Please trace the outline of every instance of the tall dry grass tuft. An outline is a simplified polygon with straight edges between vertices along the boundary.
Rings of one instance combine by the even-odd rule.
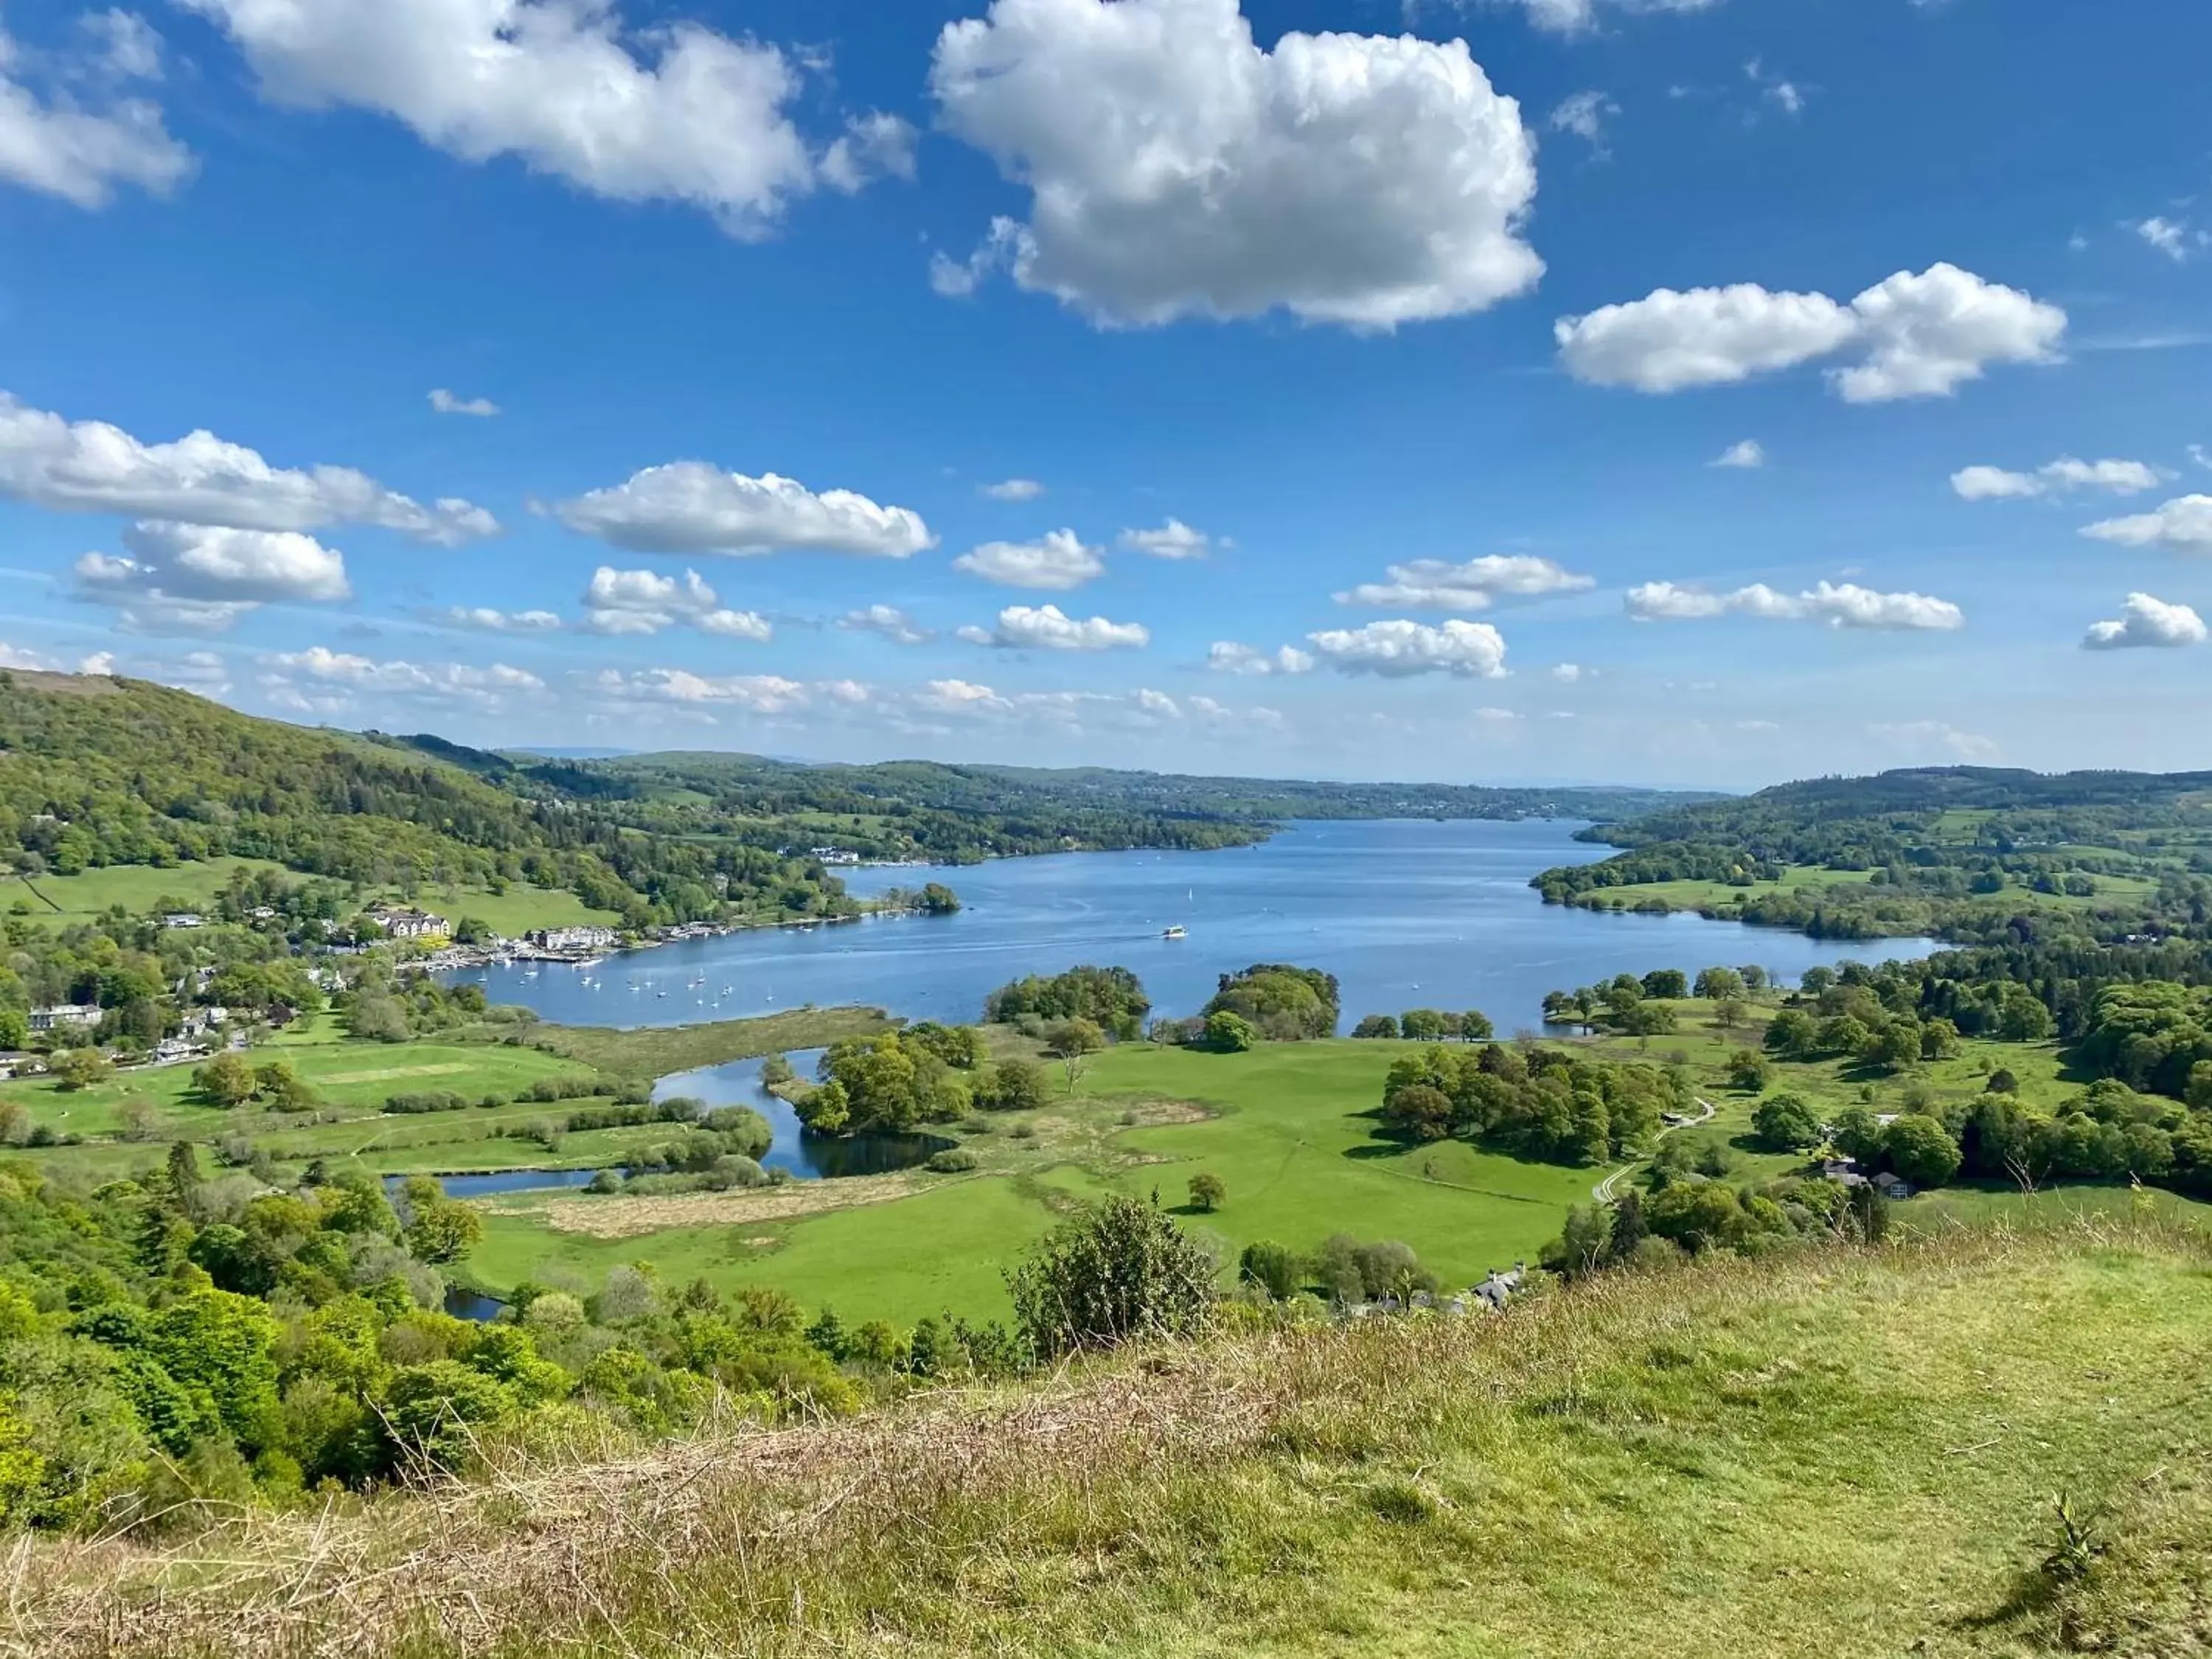
[[[2016,1272],[2083,1248],[2154,1252],[2212,1262],[2212,1241],[2193,1230],[2136,1218],[2078,1219],[2045,1230],[1954,1231],[1869,1250],[1837,1249],[1604,1276],[1492,1318],[1427,1317],[1297,1328],[1123,1353],[1018,1385],[943,1389],[871,1417],[772,1430],[725,1414],[679,1443],[644,1447],[608,1432],[559,1449],[488,1443],[471,1476],[283,1515],[231,1514],[174,1539],[15,1540],[1,1566],[0,1651],[62,1659],[95,1655],[289,1655],[358,1658],[501,1651],[777,1655],[847,1652],[880,1638],[884,1651],[926,1651],[959,1620],[1018,1610],[1049,1572],[1109,1585],[1126,1573],[1171,1572],[1176,1538],[1206,1535],[1242,1460],[1380,1458],[1419,1446],[1511,1402],[1576,1401],[1582,1382],[1627,1352],[1690,1334],[1744,1304],[1781,1297],[1906,1297],[2001,1264]]]

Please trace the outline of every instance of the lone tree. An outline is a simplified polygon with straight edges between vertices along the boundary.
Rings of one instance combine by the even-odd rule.
[[[1188,1182],[1189,1200],[1193,1207],[1208,1213],[1217,1211],[1225,1200],[1226,1192],[1225,1184],[1218,1176],[1209,1172],[1202,1172],[1191,1177]]]
[[[1205,1326],[1213,1304],[1215,1264],[1204,1250],[1153,1202],[1118,1195],[1106,1200],[1048,1235],[1028,1261],[1006,1275],[1018,1326],[1032,1351],[1045,1359],[1113,1346],[1129,1340],[1194,1334]]]
[[[1095,1021],[1079,1017],[1061,1021],[1050,1029],[1047,1041],[1048,1051],[1062,1062],[1069,1094],[1073,1094],[1091,1058],[1106,1048],[1104,1031]]]

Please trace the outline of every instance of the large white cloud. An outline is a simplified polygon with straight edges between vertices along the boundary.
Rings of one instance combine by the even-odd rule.
[[[1312,654],[1286,645],[1270,653],[1244,643],[1224,641],[1212,642],[1209,649],[1207,666],[1214,672],[1249,677],[1304,674],[1316,665]]]
[[[2082,641],[2085,649],[2098,650],[2147,647],[2178,648],[2203,645],[2211,635],[2197,611],[2185,605],[2170,604],[2139,592],[2128,595],[2121,618],[2097,622],[2091,626]]]
[[[864,495],[839,489],[817,494],[796,481],[770,473],[757,478],[721,471],[707,463],[687,461],[641,470],[621,485],[596,490],[559,504],[556,514],[568,526],[634,552],[749,556],[783,550],[902,558],[936,544],[921,515],[907,508],[881,506]]]
[[[1498,595],[1532,596],[1588,590],[1595,585],[1593,578],[1568,571],[1552,560],[1535,556],[1492,555],[1457,564],[1431,558],[1389,566],[1386,582],[1364,584],[1334,596],[1340,605],[1472,611],[1487,609]]]
[[[2189,553],[2212,553],[2212,495],[2192,494],[2168,501],[2153,512],[2100,521],[2084,527],[2082,535],[2129,546],[2159,546]]]
[[[1307,636],[1319,658],[1340,672],[1397,678],[1437,672],[1474,678],[1503,678],[1507,647],[1498,629],[1489,623],[1449,620],[1435,626],[1402,619],[1374,622],[1355,629],[1323,630]]]
[[[1010,606],[1000,611],[995,629],[987,634],[976,629],[962,629],[962,637],[975,641],[979,635],[988,643],[1006,648],[1037,648],[1067,651],[1091,651],[1143,647],[1150,642],[1150,632],[1143,624],[1115,623],[1100,616],[1079,620],[1066,616],[1050,604],[1037,607]]]
[[[262,604],[336,602],[351,597],[343,556],[306,534],[149,521],[133,525],[123,533],[127,556],[87,552],[73,566],[81,596],[124,606],[125,626],[148,631],[220,632]]]
[[[1098,548],[1084,544],[1073,530],[1053,531],[1033,543],[997,541],[984,544],[953,560],[953,568],[1007,586],[1048,591],[1068,591],[1081,586],[1103,574],[1105,568]]]
[[[1281,307],[1308,321],[1375,329],[1480,310],[1532,287],[1544,265],[1520,234],[1535,191],[1534,146],[1515,100],[1498,94],[1462,41],[1291,33],[1262,51],[1235,0],[995,0],[987,17],[949,23],[937,42],[930,82],[944,128],[988,154],[1033,197],[1027,223],[996,228],[974,263],[939,262],[939,289],[963,292],[1000,258],[1024,287],[1051,294],[1102,323],[1154,325],[1184,317],[1249,318]]]
[[[22,77],[33,58],[0,28],[0,180],[65,200],[88,210],[104,207],[121,187],[134,186],[161,196],[189,177],[194,164],[189,151],[167,132],[159,106],[142,97],[118,94],[120,82],[154,78],[161,70],[159,39],[136,15],[114,10],[87,15],[84,21],[106,46],[94,62],[76,62],[70,54],[61,54],[61,90],[44,98]],[[85,107],[82,84],[88,79],[100,83],[109,94],[96,108]],[[56,54],[38,54],[51,63]]]
[[[765,641],[773,637],[772,625],[758,613],[723,608],[716,591],[694,571],[687,569],[680,578],[644,569],[623,571],[602,565],[595,571],[582,598],[586,628],[593,632],[622,635],[650,635],[682,623],[720,636]]]
[[[1882,592],[1850,583],[1835,584],[1824,580],[1811,589],[1792,596],[1760,583],[1723,592],[1665,581],[1646,583],[1631,589],[1625,598],[1627,614],[1639,621],[1700,620],[1735,614],[1770,620],[1824,622],[1840,629],[1887,631],[1954,631],[1964,626],[1964,612],[1954,603],[1911,592]]]
[[[2091,462],[2063,455],[2030,474],[1984,465],[1967,466],[1953,474],[1950,481],[1954,492],[1964,500],[2025,499],[2075,489],[2100,489],[2125,495],[2155,488],[2161,477],[2155,468],[2142,461],[2108,459]]]
[[[2050,362],[2063,338],[2068,319],[2063,309],[1946,264],[1917,275],[1901,271],[1858,295],[1847,307],[1823,294],[1772,292],[1753,284],[1680,292],[1663,288],[1640,300],[1559,320],[1554,331],[1564,364],[1578,380],[1658,393],[1736,382],[1852,349],[1863,361],[1830,373],[1831,383],[1846,401],[1868,403],[1949,394],[1995,363]]]
[[[668,200],[706,209],[733,234],[757,234],[789,198],[823,184],[855,189],[873,171],[910,172],[910,134],[893,118],[864,117],[839,143],[817,153],[787,113],[802,88],[801,68],[775,46],[722,35],[696,22],[677,21],[629,29],[608,0],[179,0],[223,28],[244,52],[270,100],[307,108],[347,105],[394,116],[428,143],[471,162],[507,156],[595,195],[628,201]]]
[[[147,444],[112,424],[97,422],[71,422],[0,392],[0,495],[49,509],[112,513],[208,526],[276,532],[311,531],[344,522],[380,526],[428,544],[453,546],[498,531],[491,514],[465,501],[444,498],[427,507],[350,468],[325,465],[302,471],[272,467],[258,453],[199,429],[172,442]]]

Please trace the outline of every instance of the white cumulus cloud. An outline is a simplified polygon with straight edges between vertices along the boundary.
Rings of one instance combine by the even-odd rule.
[[[988,498],[1006,502],[1025,502],[1042,498],[1047,492],[1046,486],[1039,481],[1019,477],[980,486],[980,492]]]
[[[684,461],[641,470],[622,484],[587,493],[557,505],[556,514],[570,528],[633,552],[750,556],[781,550],[903,558],[936,544],[921,515],[907,508],[881,506],[864,495],[839,489],[817,494],[796,481],[771,473],[757,478],[720,470],[705,462]]]
[[[1203,559],[1212,548],[1212,538],[1171,516],[1162,526],[1155,529],[1124,529],[1119,537],[1121,546],[1156,557],[1170,560]]]
[[[1341,672],[1398,678],[1438,672],[1468,678],[1503,678],[1507,647],[1498,629],[1489,623],[1449,620],[1437,626],[1401,619],[1371,623],[1357,629],[1318,631],[1307,636],[1317,657]]]
[[[1531,556],[1486,556],[1460,563],[1427,558],[1389,566],[1385,582],[1364,584],[1334,596],[1338,605],[1468,611],[1487,609],[1498,595],[1525,597],[1589,590],[1595,585],[1593,578],[1568,571],[1552,560]]]
[[[1885,631],[1954,631],[1964,626],[1964,612],[1954,603],[1913,592],[1881,592],[1851,583],[1835,584],[1824,580],[1814,588],[1792,596],[1760,583],[1723,592],[1666,581],[1645,583],[1631,589],[1625,598],[1627,614],[1639,621],[1701,620],[1736,614],[1766,620],[1825,622],[1836,628]]]
[[[510,611],[493,607],[456,606],[447,609],[441,617],[448,625],[484,632],[527,634],[557,631],[562,625],[561,617],[554,612],[539,609]]]
[[[424,543],[451,546],[496,532],[499,526],[489,513],[465,501],[445,499],[427,507],[350,468],[323,465],[303,471],[272,467],[258,453],[200,430],[169,443],[146,444],[115,426],[98,422],[72,422],[0,392],[0,495],[48,509],[110,513],[221,527],[277,532],[311,531],[344,522],[391,529]]]
[[[717,592],[694,571],[687,569],[680,578],[644,569],[623,571],[602,565],[595,572],[582,598],[586,628],[592,632],[618,635],[649,635],[682,623],[720,636],[766,642],[773,635],[772,625],[757,613],[722,608]]]
[[[2085,649],[2098,650],[2148,647],[2179,648],[2203,645],[2208,639],[2208,628],[2195,610],[2185,605],[2170,604],[2140,592],[2129,593],[2120,618],[2097,622],[2091,626],[2082,641]]]
[[[588,676],[584,683],[596,696],[614,700],[698,706],[729,706],[756,714],[778,714],[808,707],[818,693],[841,703],[857,700],[850,693],[866,690],[851,682],[826,683],[814,686],[777,675],[702,676],[684,669],[659,667],[629,673],[610,669]]]
[[[593,195],[625,201],[671,201],[704,209],[734,234],[757,234],[790,199],[821,184],[854,189],[872,172],[910,171],[910,142],[894,118],[863,118],[837,143],[816,152],[793,122],[788,109],[804,88],[802,68],[775,45],[729,37],[689,20],[628,27],[610,0],[180,0],[228,33],[258,75],[264,95],[280,104],[311,109],[347,105],[397,118],[426,143],[471,163],[507,156]]]
[[[1115,623],[1101,616],[1081,620],[1066,616],[1050,604],[1036,607],[1009,606],[1000,612],[995,629],[988,637],[991,644],[1006,648],[1036,648],[1084,652],[1122,648],[1140,648],[1150,643],[1150,632],[1143,624]],[[975,630],[963,630],[963,638],[974,639]]]
[[[512,696],[542,693],[546,685],[535,673],[501,663],[483,666],[452,663],[418,663],[404,659],[376,659],[316,646],[298,653],[274,654],[266,659],[261,684],[275,704],[297,712],[328,714],[349,709],[358,695],[392,696],[496,708]]]
[[[1085,544],[1073,530],[1061,529],[1030,543],[996,541],[981,544],[952,561],[953,568],[1007,586],[1050,591],[1069,591],[1102,575],[1105,568],[1099,548]]]
[[[2051,362],[2068,324],[2063,310],[1945,263],[1917,275],[1901,271],[1858,295],[1847,307],[1822,294],[1774,293],[1753,284],[1678,292],[1662,288],[1644,299],[1559,320],[1554,331],[1565,366],[1579,380],[1657,393],[1740,381],[1851,349],[1863,360],[1830,373],[1831,384],[1846,401],[1865,403],[1950,394],[1994,364]]]
[[[1990,465],[1970,465],[1951,475],[1953,490],[1964,500],[2023,499],[2076,489],[2100,489],[2126,495],[2155,488],[2161,479],[2158,470],[2143,462],[2124,459],[2084,460],[2064,455],[2031,473],[2010,471]]]
[[[139,631],[220,632],[251,610],[271,602],[311,603],[342,601],[351,594],[342,554],[301,532],[257,531],[159,521],[141,521],[123,533],[127,556],[87,552],[73,566],[80,596],[123,606],[125,626]]]
[[[118,82],[158,79],[161,69],[159,38],[137,15],[117,9],[84,18],[96,51],[88,61],[72,52],[30,54],[0,27],[0,179],[90,210],[103,208],[125,186],[166,196],[190,175],[195,164],[189,150],[167,133],[157,103],[119,91]],[[75,82],[97,80],[110,95],[88,108]],[[27,74],[35,64],[52,67],[57,85],[40,92]]]
[[[994,0],[987,16],[947,24],[936,44],[930,82],[942,127],[988,155],[1032,197],[1026,223],[1006,223],[966,267],[939,257],[933,276],[941,291],[967,291],[992,264],[1006,263],[1022,287],[1053,295],[1102,323],[1149,325],[1187,317],[1249,318],[1281,307],[1306,321],[1376,329],[1480,310],[1534,286],[1544,267],[1521,233],[1535,191],[1534,149],[1516,101],[1496,92],[1463,42],[1291,32],[1265,51],[1234,0]]]
[[[1755,440],[1745,440],[1732,446],[1710,464],[1712,467],[1724,469],[1756,470],[1765,466],[1766,456],[1762,445]]]
[[[1311,654],[1285,645],[1272,653],[1241,642],[1214,641],[1209,648],[1207,666],[1214,672],[1250,677],[1303,674],[1310,672],[1315,664]]]
[[[2170,500],[2153,512],[2100,521],[2084,527],[2081,533],[2091,538],[2130,546],[2158,546],[2187,553],[2212,553],[2212,495],[2193,494]]]

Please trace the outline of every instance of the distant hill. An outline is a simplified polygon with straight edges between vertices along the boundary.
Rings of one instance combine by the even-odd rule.
[[[2108,939],[2153,932],[2203,937],[2212,909],[2212,773],[2143,774],[2103,770],[2050,775],[2005,769],[1958,767],[1895,770],[1869,777],[1826,777],[1778,785],[1751,795],[1668,807],[1585,833],[1625,851],[1601,864],[1546,872],[1535,883],[1554,901],[1646,908],[1635,890],[1660,889],[1650,900],[1832,936],[1864,937],[1931,933],[1990,943],[2039,931],[2078,931]]]

